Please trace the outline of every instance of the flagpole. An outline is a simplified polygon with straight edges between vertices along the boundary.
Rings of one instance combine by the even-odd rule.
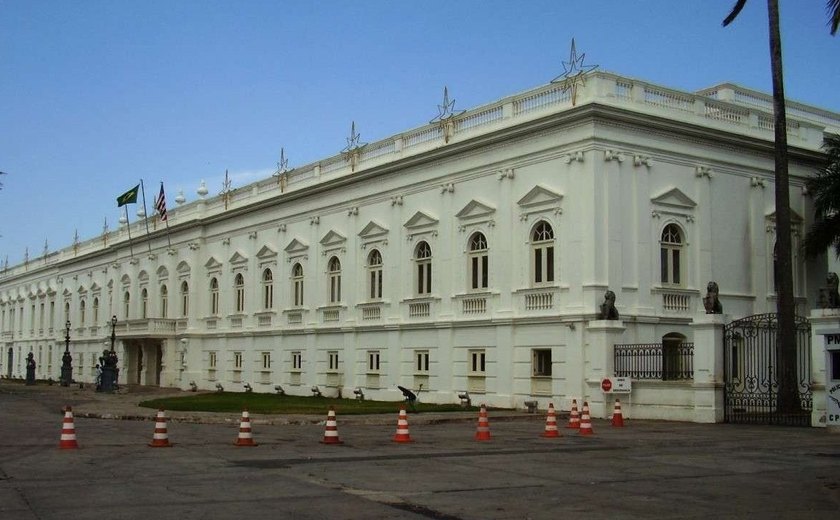
[[[140,181],[142,197],[143,201],[145,219],[145,225],[147,233],[147,241],[149,253],[150,257],[152,253],[151,247],[150,234],[148,223],[147,207],[146,204],[145,193],[143,180],[141,177]]]
[[[128,203],[123,206],[125,207],[126,219],[126,227],[128,234],[128,238],[131,258],[133,259],[133,246],[130,233],[130,225],[128,209]]]

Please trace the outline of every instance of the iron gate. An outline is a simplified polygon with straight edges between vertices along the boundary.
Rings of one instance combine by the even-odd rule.
[[[809,426],[812,406],[810,352],[810,324],[806,318],[795,317],[795,396],[788,400],[789,406],[780,406],[779,365],[777,361],[776,341],[778,325],[776,313],[769,313],[751,316],[732,322],[724,327],[724,420],[729,423],[770,424],[797,426]]]

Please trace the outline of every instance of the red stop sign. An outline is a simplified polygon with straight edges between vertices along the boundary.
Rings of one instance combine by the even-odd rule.
[[[612,382],[610,379],[606,378],[604,379],[603,379],[601,383],[601,387],[604,392],[608,392],[611,390],[612,386]]]

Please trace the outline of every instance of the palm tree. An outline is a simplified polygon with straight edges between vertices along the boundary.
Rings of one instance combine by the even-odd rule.
[[[777,267],[777,311],[778,331],[776,348],[777,355],[779,394],[778,408],[781,413],[796,412],[801,409],[797,387],[795,329],[795,305],[793,294],[792,255],[789,192],[788,157],[784,87],[778,0],[767,0],[768,7],[769,37],[773,94],[775,149],[775,188]],[[840,0],[827,0],[826,5],[831,35],[835,34],[840,23]],[[747,0],[737,0],[730,13],[723,21],[724,28],[736,19],[746,4]]]
[[[807,232],[803,241],[803,249],[808,257],[817,257],[825,253],[826,249],[833,248],[836,255],[840,259],[840,135],[833,134],[825,138],[824,147],[827,157],[827,164],[812,177],[806,181],[806,185],[813,198],[815,217],[815,221]]]
[[[775,145],[775,191],[777,267],[777,317],[778,327],[776,348],[778,373],[777,377],[779,388],[778,406],[781,413],[795,412],[801,409],[798,394],[796,376],[795,311],[793,291],[791,227],[789,193],[788,155],[781,41],[779,22],[778,0],[768,0],[769,35],[773,97]],[[723,26],[728,26],[740,13],[748,0],[738,0],[731,12],[723,21]]]

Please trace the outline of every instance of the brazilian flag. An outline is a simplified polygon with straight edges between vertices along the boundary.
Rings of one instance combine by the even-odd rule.
[[[140,185],[139,184],[134,187],[121,195],[117,197],[117,201],[118,207],[120,207],[130,203],[136,203],[139,189]]]

